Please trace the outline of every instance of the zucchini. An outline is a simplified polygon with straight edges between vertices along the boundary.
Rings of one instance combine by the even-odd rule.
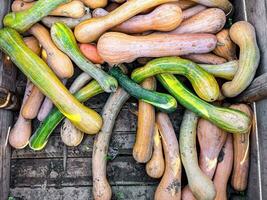
[[[187,77],[191,83],[198,96],[203,99],[210,102],[217,100],[219,96],[219,87],[217,82],[215,78],[203,69],[198,65],[189,60],[184,59],[177,57],[166,57],[162,58],[155,59],[149,62],[143,67],[135,69],[132,74],[131,77],[134,81],[138,83],[142,81],[146,78],[158,74],[165,73],[169,73],[183,75]]]
[[[56,108],[54,108],[39,126],[33,135],[31,136],[29,144],[30,148],[34,150],[42,150],[45,146],[47,142],[49,137],[58,124],[64,119],[64,115]],[[97,81],[93,80],[88,84],[80,90],[73,95],[81,102],[85,102],[92,97],[105,91],[103,91],[103,90],[97,82]]]
[[[21,33],[26,31],[34,24],[39,21],[44,17],[47,16],[47,15],[61,4],[70,2],[70,0],[38,0],[32,7],[27,10],[19,12],[12,12],[7,14],[4,18],[3,22],[4,26],[13,28],[19,32]]]
[[[152,105],[158,108],[163,111],[168,112],[173,112],[177,107],[177,103],[175,99],[171,96],[170,95],[149,90],[143,88],[139,85],[126,76],[119,67],[114,67],[109,70],[109,74],[115,77],[117,80],[120,86],[126,90],[130,95],[136,98]]]
[[[181,105],[197,114],[199,116],[211,122],[220,128],[228,132],[235,133],[245,133],[249,130],[252,121],[250,117],[244,113],[240,111],[228,108],[225,108],[212,105],[202,100],[193,94],[186,88],[183,85],[174,75],[170,74],[161,74],[156,76],[157,78],[162,84],[178,101]]]
[[[95,80],[97,80],[105,92],[113,92],[117,90],[118,84],[116,80],[116,79],[109,75],[104,71],[100,69],[97,67],[82,54],[78,46],[75,38],[72,31],[71,30],[68,26],[61,22],[56,22],[51,28],[51,35],[54,42],[58,47],[60,49],[65,53],[75,62],[77,66],[85,72],[92,76]]]
[[[100,129],[102,125],[102,118],[98,113],[91,109],[83,105],[76,99],[73,96],[66,88],[44,61],[30,49],[26,46],[18,32],[13,29],[9,28],[4,28],[0,30],[0,47],[5,53],[9,55],[11,59],[18,67],[28,78],[31,81],[38,87],[43,94],[47,96],[64,115],[80,130],[89,134],[93,134],[97,133]]]

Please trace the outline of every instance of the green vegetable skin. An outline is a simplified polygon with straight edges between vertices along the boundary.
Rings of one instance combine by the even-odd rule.
[[[44,61],[28,48],[23,41],[21,37],[14,29],[8,28],[4,28],[0,30],[0,47],[5,53],[9,55],[11,59],[18,67],[42,92],[45,95],[52,100],[56,107],[78,128],[82,131],[89,134],[93,134],[98,133],[102,125],[102,118],[98,113],[91,109],[86,107],[77,101],[65,87],[62,83]]]
[[[199,116],[205,119],[210,121],[217,126],[228,132],[235,133],[246,133],[251,125],[251,119],[244,113],[233,109],[214,106],[200,99],[196,96],[192,94],[189,90],[185,88],[175,76],[171,74],[161,74],[156,76],[157,78],[163,85],[178,101],[181,105],[195,113]]]
[[[61,4],[70,2],[70,0],[38,0],[31,8],[24,11],[18,12],[12,12],[6,15],[3,20],[4,26],[13,28],[22,33],[23,32],[27,31],[32,25],[39,21],[44,17],[47,16],[47,15]]]
[[[199,97],[207,101],[211,102],[217,100],[219,96],[219,87],[217,82],[215,78],[196,64],[189,60],[184,59],[177,57],[166,57],[162,58],[155,59],[149,62],[143,67],[135,69],[132,74],[131,77],[134,81],[139,83],[148,77],[153,76],[157,74],[166,73],[178,74],[186,76],[188,78]]]
[[[58,124],[64,119],[64,115],[56,108],[54,108],[40,125],[30,139],[29,144],[30,148],[34,150],[42,150],[45,146],[47,142],[49,137]],[[84,102],[96,95],[101,93],[104,92],[103,90],[98,83],[94,80],[88,84],[80,90],[73,95],[81,102]]]
[[[51,36],[55,44],[75,62],[79,68],[90,75],[96,80],[97,80],[103,89],[107,92],[113,92],[117,90],[118,84],[116,79],[109,75],[104,71],[100,69],[97,67],[84,56],[81,52],[76,42],[76,40],[70,28],[63,23],[61,22],[56,22],[51,28]]]
[[[145,102],[155,106],[156,107],[166,112],[170,112],[174,111],[177,107],[177,103],[175,99],[171,96],[167,94],[157,92],[149,90],[143,88],[139,85],[134,82],[124,74],[122,72],[119,67],[112,67],[114,68],[110,69],[109,73],[117,79],[122,88],[126,90],[130,95]]]

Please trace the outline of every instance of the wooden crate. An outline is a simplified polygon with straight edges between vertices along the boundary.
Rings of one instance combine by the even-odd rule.
[[[26,200],[48,200],[52,199],[77,200],[92,199],[92,190],[91,156],[93,141],[93,137],[87,136],[79,147],[71,148],[65,148],[60,138],[58,128],[51,138],[45,150],[38,152],[34,152],[27,148],[23,150],[16,150],[10,151],[10,147],[5,145],[8,127],[12,125],[12,118],[14,115],[11,111],[0,110],[0,117],[1,130],[0,139],[0,200],[6,200],[9,195],[17,199]],[[124,200],[149,200],[153,199],[153,194],[159,181],[148,177],[145,172],[143,164],[136,163],[132,157],[132,147],[135,139],[136,121],[136,116],[129,111],[132,105],[135,101],[132,98],[123,108],[120,113],[114,129],[109,152],[112,155],[116,155],[114,160],[110,161],[108,165],[108,176],[112,186],[113,192],[113,199]],[[246,199],[257,200],[265,199],[263,195],[267,193],[267,141],[267,100],[251,104],[257,115],[257,128],[253,136],[252,140],[250,173],[249,178],[249,186],[245,196]],[[266,22],[266,0],[235,0],[236,11],[235,14],[235,20],[247,20],[255,25],[262,56],[260,68],[258,74],[266,73],[267,69],[267,54],[265,51],[267,43]],[[17,84],[19,92],[23,86],[23,79],[21,75],[16,77],[16,68],[9,65],[4,65],[0,61],[0,84],[14,91]],[[88,105],[100,112],[107,95],[103,94],[96,97],[87,102]],[[177,134],[179,133],[179,128],[183,113],[183,108],[179,107],[175,113],[170,115]],[[8,0],[0,0],[0,21],[7,10],[10,6]],[[68,155],[67,164],[65,170],[63,164],[63,157],[64,153]],[[239,195],[232,195],[231,198],[236,199],[243,198]],[[15,80],[20,81],[15,85]]]

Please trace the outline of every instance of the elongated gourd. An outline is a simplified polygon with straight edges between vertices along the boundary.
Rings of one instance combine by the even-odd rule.
[[[117,8],[110,13],[106,16],[101,17],[97,18],[93,18],[85,21],[76,26],[74,31],[75,35],[75,36],[79,42],[84,43],[92,42],[98,39],[104,32],[113,27],[125,21],[139,13],[149,8],[154,7],[158,5],[170,2],[174,2],[176,0],[130,0],[132,1],[128,1]]]
[[[151,159],[146,163],[146,172],[150,177],[154,178],[158,178],[162,177],[163,174],[165,169],[165,162],[163,154],[161,137],[158,129],[158,125],[156,123],[154,129],[153,143],[154,141],[153,147],[153,151]]]
[[[247,187],[249,169],[250,139],[250,135],[251,129],[250,129],[244,134],[234,134],[233,137],[234,158],[234,164],[233,168],[231,181],[231,185],[235,190],[240,191],[244,191]],[[251,109],[248,105],[244,104],[234,104],[236,105],[231,105],[230,108],[236,109],[241,111],[247,114],[248,116],[253,117],[253,113]]]
[[[230,36],[234,43],[238,45],[240,49],[239,60],[239,66],[233,80],[229,82],[223,83],[222,90],[223,94],[227,97],[234,97],[238,95],[247,88],[250,84],[254,77],[260,61],[260,52],[257,43],[256,39],[256,35],[254,27],[249,23],[245,21],[239,21],[233,25],[230,29]]]
[[[111,199],[112,192],[106,175],[107,155],[108,151],[109,143],[114,125],[117,117],[124,103],[129,99],[130,95],[125,91],[121,88],[118,88],[116,92],[111,94],[104,107],[102,112],[103,120],[104,121],[103,126],[101,130],[95,139],[94,142],[92,158],[92,164],[93,186],[93,196],[95,200],[107,200]]]
[[[178,102],[186,108],[194,112],[199,116],[211,122],[215,125],[224,130],[228,132],[235,133],[245,133],[249,130],[251,126],[252,120],[249,116],[242,112],[237,110],[226,108],[215,106],[208,103],[200,99],[193,94],[186,88],[182,84],[174,75],[168,74],[161,74],[156,76],[157,78],[168,91],[176,98]]]
[[[45,27],[38,23],[34,25],[29,29],[29,32],[37,38],[42,47],[46,52],[46,61],[47,63],[52,69],[59,78],[69,78],[73,75],[74,71],[73,65],[69,57],[59,50],[52,40],[49,32]]]
[[[26,31],[34,24],[39,21],[44,17],[48,15],[49,13],[60,5],[64,3],[67,3],[71,1],[69,0],[39,0],[29,9],[24,11],[18,12],[12,12],[6,15],[4,18],[3,22],[4,26],[13,28],[14,29],[21,33]]]
[[[193,194],[188,185],[187,185],[182,189],[181,194],[181,199],[184,200],[196,200],[196,199]]]
[[[43,149],[47,143],[50,135],[51,135],[53,131],[60,122],[64,119],[64,115],[56,108],[54,108],[40,125],[30,139],[29,145],[31,149],[35,150],[35,151]],[[96,95],[104,92],[103,90],[97,82],[97,81],[94,80],[88,84],[76,93],[73,95],[76,97],[78,101],[83,102],[87,101],[87,100]]]
[[[220,8],[225,11],[226,14],[230,14],[232,12],[233,8],[233,6],[229,0],[191,0],[194,2],[204,5],[208,7],[216,7]]]
[[[227,62],[227,60],[214,54],[210,53],[206,53],[202,54],[191,54],[182,56],[182,58],[188,59],[196,63],[205,64],[210,64],[215,65],[222,64]]]
[[[98,53],[97,50],[96,45],[92,44],[80,44],[79,46],[80,50],[86,58],[93,62],[93,63],[98,64],[103,64],[104,62],[104,61]]]
[[[234,44],[230,37],[229,33],[229,29],[224,29],[217,33],[216,35],[218,42],[217,46],[216,47],[213,51],[215,54],[228,60],[228,61],[235,60],[237,59],[236,54],[236,44]]]
[[[180,199],[181,195],[181,175],[182,167],[180,157],[178,141],[176,136],[171,122],[167,114],[163,113],[158,113],[156,117],[156,121],[162,138],[162,142],[164,151],[165,161],[165,171],[163,176],[156,190],[155,195],[155,200],[164,200],[162,199],[171,200],[175,200]]]
[[[98,132],[102,125],[102,120],[100,116],[93,110],[84,106],[80,103],[72,96],[61,82],[43,60],[34,53],[26,46],[21,37],[14,29],[8,28],[4,28],[0,30],[0,47],[5,53],[9,55],[11,59],[28,78],[40,89],[43,94],[50,98],[53,102],[66,117],[81,130],[89,134],[94,134]]]
[[[210,179],[212,179],[217,166],[218,157],[221,150],[226,141],[227,135],[227,133],[216,126],[214,125],[210,122],[204,119],[200,119],[198,122],[197,129],[197,135],[199,143],[200,148],[199,161],[199,166],[203,173],[207,175]]]
[[[75,18],[79,18],[85,15],[85,8],[84,4],[80,1],[76,0],[74,0],[69,3],[63,4],[58,7],[49,13],[49,15],[56,16],[61,16]],[[32,2],[26,3],[20,0],[15,0],[12,4],[12,11],[15,12],[23,11],[27,10],[33,6],[36,2]]]
[[[84,4],[90,8],[94,9],[96,8],[100,8],[101,6],[101,8],[106,6],[108,2],[108,0],[81,0]]]
[[[180,6],[179,7],[183,10],[190,8],[198,4],[193,1],[189,0],[180,0],[172,3]]]
[[[198,119],[197,115],[190,111],[186,110],[184,115],[180,129],[179,139],[181,156],[182,163],[185,169],[190,189],[195,197],[199,200],[213,200],[216,194],[215,188],[210,178],[202,172],[198,164],[196,144],[196,131]]]
[[[230,134],[228,134],[226,142],[223,148],[221,153],[222,157],[220,162],[218,163],[215,175],[214,176],[214,180],[213,180],[216,190],[216,195],[215,200],[226,200],[228,199],[227,194],[227,184],[232,171],[233,163],[233,144],[232,135]]]
[[[38,55],[42,54],[41,53],[41,47],[37,39],[33,36],[28,36],[30,37],[24,37],[23,40],[26,45],[35,53]]]
[[[77,44],[74,36],[70,28],[65,25],[64,23],[58,22],[53,25],[51,29],[51,35],[54,42],[58,47],[60,49],[64,52],[76,63],[78,67],[98,81],[102,88],[107,92],[114,92],[117,88],[118,85],[116,79],[109,75],[104,71],[98,68],[82,54]]]
[[[160,34],[154,34],[143,36],[131,36],[126,34],[114,32],[108,32],[101,36],[98,42],[97,47],[99,53],[102,58],[107,62],[111,64],[116,64],[125,62],[129,63],[140,57],[153,57],[174,56],[185,55],[193,53],[206,53],[211,51],[215,48],[217,40],[215,36],[210,34],[184,34],[180,35]]]
[[[226,17],[224,12],[220,9],[216,8],[211,8],[204,10],[195,15],[190,18],[183,21],[175,30],[168,32],[170,34],[176,34],[195,33],[216,33],[220,31],[224,26],[226,21]]]
[[[138,107],[138,120],[136,138],[135,143],[133,147],[133,156],[136,161],[140,163],[145,163],[149,161],[151,159],[153,146],[153,138],[155,122],[155,109],[152,105],[141,100],[139,100]],[[155,90],[156,88],[156,80],[153,76],[144,80],[141,85],[144,88],[148,90]]]
[[[197,14],[201,12],[206,9],[207,9],[207,7],[202,5],[198,5],[194,6],[183,11],[182,16],[183,16],[183,20],[184,20],[188,19]]]
[[[219,93],[219,87],[215,78],[204,70],[199,66],[189,60],[184,59],[177,57],[166,57],[162,58],[155,59],[149,62],[143,67],[135,69],[132,73],[131,77],[135,82],[139,83],[148,77],[163,73],[169,73],[182,75],[186,76],[191,83],[195,91],[199,97],[207,101],[211,102],[217,100]]]
[[[235,74],[238,69],[238,61],[236,60],[232,60],[234,61],[230,61],[223,64],[213,65],[203,64],[199,64],[199,66],[209,73],[216,77],[222,78],[227,80],[231,80],[233,79]]]
[[[110,74],[117,79],[120,86],[124,89],[132,96],[136,98],[152,105],[166,112],[173,112],[177,107],[177,103],[175,99],[171,96],[170,95],[149,90],[143,88],[139,85],[134,82],[124,74],[123,74],[122,70],[118,67],[114,67],[110,69],[109,74]]]

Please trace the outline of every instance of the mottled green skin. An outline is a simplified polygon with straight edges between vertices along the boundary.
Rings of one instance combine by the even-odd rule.
[[[156,76],[157,78],[163,85],[177,100],[181,105],[195,113],[199,116],[211,122],[220,128],[228,132],[233,133],[246,133],[249,129],[251,125],[251,119],[244,113],[237,110],[215,106],[208,103],[202,100],[193,94],[180,83],[180,82],[174,75],[170,74],[161,74]]]
[[[61,4],[69,2],[71,0],[38,0],[31,8],[24,11],[18,12],[12,12],[6,15],[3,20],[4,26],[13,28],[17,30],[17,31],[21,33],[26,31],[33,25],[47,15]]]
[[[100,129],[102,120],[99,114],[93,110],[84,106],[76,99],[73,96],[66,88],[46,63],[37,55],[30,49],[26,46],[18,32],[13,29],[9,28],[0,29],[0,47],[5,53],[9,55],[12,61],[28,78],[32,82],[40,89],[43,94],[47,96],[64,115],[78,128],[83,131],[90,134]]]
[[[64,118],[64,115],[56,108],[54,108],[40,125],[31,137],[29,143],[30,148],[34,150],[42,150],[45,146],[47,143],[50,136],[53,132],[53,131],[57,126]],[[74,94],[78,101],[83,102],[84,102],[96,95],[101,93],[104,92],[103,90],[98,83],[95,80],[91,82]]]
[[[217,100],[219,96],[219,87],[217,82],[215,78],[196,64],[189,60],[184,59],[177,57],[166,57],[162,58],[155,59],[149,62],[143,67],[135,69],[132,74],[131,77],[134,81],[139,83],[148,77],[163,73],[179,74],[180,75],[186,76],[191,83],[194,89],[198,96],[206,101],[211,102]]]
[[[65,53],[75,62],[77,66],[85,72],[92,76],[94,79],[98,81],[101,86],[105,91],[106,92],[113,92],[117,90],[118,84],[116,80],[116,79],[109,75],[104,71],[97,67],[82,54],[78,46],[75,38],[72,31],[71,30],[68,26],[61,22],[59,22],[54,24],[51,28],[51,36],[54,42],[57,46],[60,49]]]
[[[156,107],[163,111],[168,112],[173,112],[177,107],[177,103],[175,99],[171,96],[167,94],[157,92],[150,90],[145,89],[141,87],[141,86],[134,82],[124,74],[123,73],[118,67],[114,67],[108,72],[117,79],[121,87],[126,91],[132,96],[145,102],[155,106]]]

